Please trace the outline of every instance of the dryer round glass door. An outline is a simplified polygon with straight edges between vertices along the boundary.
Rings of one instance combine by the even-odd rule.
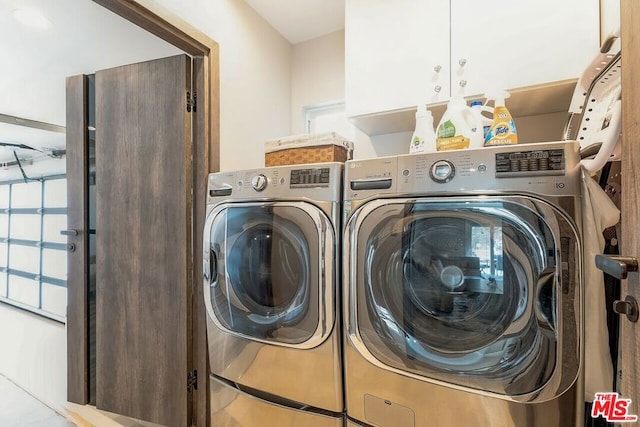
[[[329,334],[333,320],[333,304],[327,305],[327,300],[333,301],[333,265],[331,259],[333,252],[334,238],[331,225],[325,215],[314,206],[304,203],[268,203],[254,204],[245,203],[223,205],[214,210],[208,217],[205,234],[205,262],[208,266],[209,273],[205,279],[205,287],[210,297],[208,306],[211,317],[221,329],[259,341],[290,345],[315,345]]]
[[[563,214],[546,203],[532,199],[506,197],[494,200],[484,198],[452,199],[433,199],[374,201],[361,207],[349,221],[350,266],[352,279],[349,307],[356,325],[349,338],[360,342],[362,352],[374,362],[403,372],[497,393],[510,395],[530,393],[547,383],[562,367],[559,358],[563,345],[573,348],[577,371],[579,358],[576,354],[578,331],[574,302],[578,301],[579,248],[574,228]]]

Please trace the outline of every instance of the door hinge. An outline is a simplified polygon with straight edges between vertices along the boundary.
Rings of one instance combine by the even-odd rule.
[[[194,370],[187,373],[187,392],[192,392],[193,390],[197,390],[197,370]]]
[[[197,104],[197,95],[194,91],[193,94],[189,91],[188,90],[186,95],[187,105],[187,112],[196,112]]]

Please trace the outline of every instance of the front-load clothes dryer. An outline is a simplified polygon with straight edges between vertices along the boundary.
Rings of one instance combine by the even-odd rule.
[[[343,165],[339,163],[316,164],[274,167],[209,175],[207,214],[204,233],[204,285],[209,353],[212,425],[255,427],[291,425],[342,426],[344,416],[341,344],[342,339],[338,289],[339,277],[338,259]]]
[[[347,415],[354,424],[388,427],[467,426],[562,427],[583,425],[581,244],[580,235],[580,177],[578,144],[572,142],[521,145],[381,158],[345,164],[344,304],[345,308],[345,376]]]

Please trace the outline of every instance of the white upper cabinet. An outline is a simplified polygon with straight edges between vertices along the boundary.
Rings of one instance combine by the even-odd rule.
[[[510,89],[579,77],[597,52],[599,45],[599,0],[525,0],[515,1],[481,0],[346,0],[345,45],[345,93],[347,116],[354,117],[411,108],[420,103],[434,103],[447,101],[451,95],[460,94],[467,96],[481,95],[492,89]]]
[[[452,94],[462,94],[468,96],[482,94],[493,89],[508,89],[579,77],[597,53],[599,46],[599,0],[528,0],[516,1],[492,0],[473,1],[465,0],[451,0],[451,47],[452,77],[451,88]]]
[[[449,99],[449,3],[445,0],[347,0],[345,15],[345,92],[347,116],[354,116],[375,112],[402,108],[419,103],[431,103]]]

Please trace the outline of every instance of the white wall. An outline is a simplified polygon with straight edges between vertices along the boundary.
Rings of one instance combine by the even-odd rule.
[[[0,303],[0,337],[2,349],[0,353],[0,374],[4,375],[42,401],[60,412],[66,400],[66,330],[64,325]]]
[[[60,411],[66,401],[66,334],[65,325],[4,304],[0,305],[0,373],[8,378],[48,405]],[[12,276],[9,283],[10,289],[16,289],[15,293],[9,292],[9,297],[14,300],[37,305],[39,300],[37,282]],[[57,286],[43,285],[43,309],[63,317],[66,309],[66,292]],[[28,177],[38,177],[42,175],[65,173],[64,159],[49,159],[37,161],[24,167]],[[60,187],[67,181],[57,180],[46,183],[45,203],[50,207],[66,206],[66,187]],[[16,184],[14,190],[12,204],[27,207],[41,207],[40,192],[30,193],[24,184]],[[50,276],[66,280],[66,252],[55,252],[53,265],[49,254],[44,265],[54,268],[46,273]],[[0,181],[23,178],[16,165],[5,170],[0,168]],[[64,240],[59,234],[59,227],[66,228],[66,224],[62,225],[58,224],[54,230],[45,229],[45,240],[59,242]],[[26,236],[29,230],[20,225],[12,230],[12,236],[17,237],[16,233],[25,234],[22,238],[37,240],[39,236]],[[2,206],[8,206],[8,186],[4,185],[0,189]],[[13,261],[26,262],[29,267],[34,267],[27,256]],[[44,225],[57,223],[46,221]],[[6,258],[0,264],[6,266]],[[33,268],[21,268],[32,272]],[[0,295],[7,297],[2,289]],[[6,255],[6,246],[2,249]],[[47,289],[55,293],[46,293]],[[33,262],[39,262],[36,257]],[[58,266],[61,259],[63,264]]]
[[[603,43],[609,35],[620,29],[620,0],[600,0],[601,20],[601,43]]]
[[[220,47],[220,104],[221,170],[225,171],[264,166],[264,143],[266,139],[289,135],[291,127],[291,44],[242,0],[195,0],[187,2],[180,0],[157,0],[158,4],[162,5],[219,43]]]

